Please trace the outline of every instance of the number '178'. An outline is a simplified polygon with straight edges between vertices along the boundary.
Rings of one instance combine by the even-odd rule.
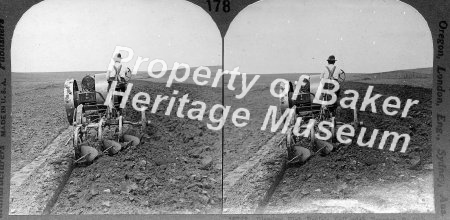
[[[208,6],[209,11],[213,11],[218,12],[221,7],[224,12],[229,12],[230,10],[230,0],[207,0]]]

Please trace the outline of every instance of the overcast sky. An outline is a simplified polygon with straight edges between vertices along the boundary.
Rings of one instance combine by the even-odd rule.
[[[243,72],[262,74],[263,73],[321,72],[328,56],[332,54],[336,56],[339,65],[347,72],[376,72],[432,66],[432,40],[430,31],[424,18],[412,7],[404,3],[394,0],[377,1],[367,0],[282,0],[263,0],[247,7],[235,18],[226,35],[225,65],[227,69],[238,65]]]
[[[270,73],[321,72],[327,58],[331,53],[337,57],[339,65],[347,72],[375,72],[432,66],[432,43],[431,34],[424,19],[415,9],[404,3],[394,0],[300,0],[263,0],[248,6],[232,22],[225,39],[225,68],[231,70],[239,65],[241,72],[257,74]],[[204,10],[184,0],[133,0],[129,1],[113,0],[82,0],[78,1],[58,0],[46,0],[34,6],[25,13],[15,29],[12,47],[12,71],[17,72],[38,72],[106,70],[115,45],[132,47],[135,58],[127,64],[132,67],[137,56],[164,59],[171,68],[174,61],[187,63],[191,66],[209,66],[221,64],[221,41],[219,32],[213,21]],[[139,70],[146,70],[147,66],[145,62]]]
[[[170,67],[175,61],[186,63],[193,66],[221,64],[221,39],[219,31],[210,16],[201,8],[189,2],[182,0],[154,0],[150,1],[140,0],[81,0],[77,1],[59,0],[46,0],[34,6],[23,15],[14,32],[12,47],[12,71],[17,72],[37,72],[101,70],[107,69],[112,54],[116,45],[131,47],[134,51],[134,56],[148,57],[152,60],[157,58],[165,60]],[[146,70],[148,65],[144,63],[141,70]],[[134,65],[136,57],[129,63]]]

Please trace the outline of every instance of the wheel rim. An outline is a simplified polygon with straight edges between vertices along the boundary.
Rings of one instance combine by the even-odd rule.
[[[121,120],[123,120],[122,116],[119,116],[118,121],[119,119],[119,127],[118,125],[119,131],[119,139],[123,137],[122,136],[123,134],[122,135],[123,127],[123,121]]]
[[[73,135],[73,142],[74,154],[74,158],[76,159],[80,156],[79,153],[80,155],[80,150],[78,145],[81,143],[80,132],[79,134],[80,130],[80,127],[76,126],[78,127],[75,127]]]
[[[289,160],[294,157],[293,156],[292,145],[294,144],[293,142],[292,135],[292,131],[293,130],[289,129],[287,134],[286,141],[286,145],[287,155]]]
[[[331,120],[332,126],[331,124],[331,129],[332,135],[331,140],[332,144],[335,140],[336,136],[336,122],[335,117],[332,117]]]
[[[315,149],[315,127],[316,123],[315,122],[313,126],[311,126],[310,135],[310,141],[311,149]]]
[[[98,140],[101,141],[102,139],[102,130],[103,122],[103,118],[101,118],[98,125]]]

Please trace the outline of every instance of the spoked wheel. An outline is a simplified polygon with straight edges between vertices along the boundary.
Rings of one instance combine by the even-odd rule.
[[[310,150],[311,148],[314,152],[316,147],[315,144],[315,136],[316,124],[315,122],[313,126],[311,126],[309,137],[310,141],[309,145],[310,143]]]
[[[125,73],[125,77],[124,77],[126,82],[127,82],[131,79],[132,75],[132,72],[130,68],[128,66],[127,69]]]
[[[122,138],[123,134],[123,117],[121,114],[118,118],[118,136],[119,140]]]
[[[345,81],[346,75],[344,71],[342,71],[342,73],[338,75],[338,79],[336,80],[340,83],[339,84]]]
[[[143,134],[144,134],[144,133],[146,129],[147,123],[148,123],[146,117],[145,111],[141,111],[141,130]]]
[[[358,112],[357,108],[354,108],[353,111],[354,115],[353,124],[354,128],[357,129],[359,128],[360,123],[358,119]]]
[[[292,129],[290,129],[287,131],[286,140],[286,144],[287,156],[288,160],[290,160],[295,157],[295,156],[294,152],[293,147],[295,140],[293,138]]]
[[[100,118],[98,125],[98,132],[97,137],[100,142],[102,140],[103,132],[103,127],[104,119],[102,118]]]
[[[331,141],[332,143],[336,141],[336,134],[337,130],[336,125],[336,121],[335,117],[332,117],[331,120],[332,125],[331,126],[331,134],[332,132]]]
[[[80,157],[81,157],[81,151],[79,145],[81,143],[82,139],[81,135],[80,128],[79,126],[76,126],[74,130],[72,139],[73,143],[74,153],[74,158],[77,159]]]

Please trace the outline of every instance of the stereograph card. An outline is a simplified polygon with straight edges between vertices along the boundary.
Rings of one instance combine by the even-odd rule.
[[[450,4],[444,0],[283,0],[133,0],[127,1],[107,0],[34,0],[18,1],[1,1],[0,30],[0,126],[1,218],[19,219],[258,219],[321,220],[450,219],[449,128],[448,72],[450,68],[449,43]]]

